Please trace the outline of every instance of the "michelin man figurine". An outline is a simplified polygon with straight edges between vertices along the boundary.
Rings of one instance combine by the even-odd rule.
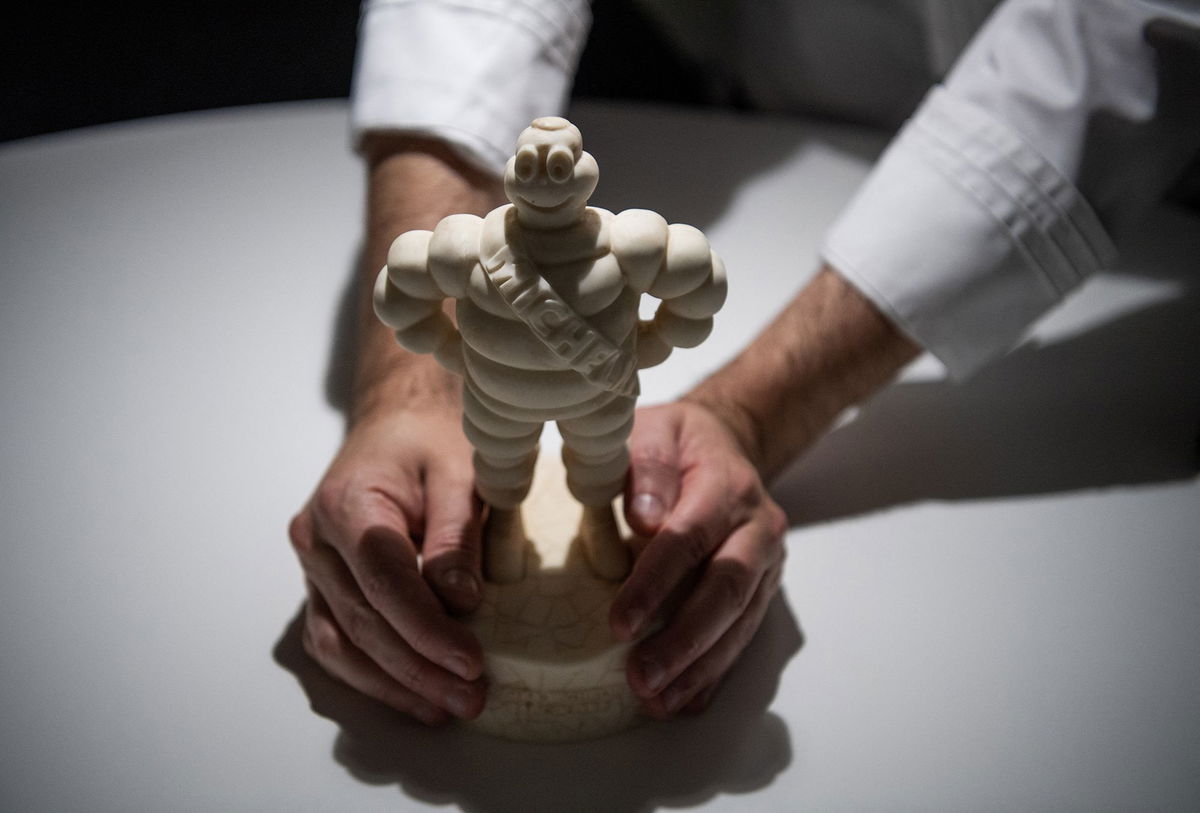
[[[630,462],[626,442],[632,428],[639,370],[662,362],[674,347],[695,347],[707,337],[726,293],[725,269],[699,229],[667,222],[653,211],[634,209],[616,214],[586,205],[599,180],[596,160],[582,149],[581,131],[562,117],[537,118],[520,136],[503,178],[509,203],[481,218],[466,214],[447,216],[432,230],[409,231],[395,238],[373,292],[376,313],[408,351],[432,354],[445,367],[464,378],[464,432],[473,445],[477,492],[490,509],[484,537],[484,574],[493,585],[515,584],[525,579],[531,553],[520,509],[532,483],[543,423],[555,420],[562,438],[566,485],[583,512],[574,540],[594,576],[613,583],[625,578],[631,557],[618,529],[612,502],[622,491]],[[662,300],[652,320],[638,321],[642,294]],[[446,298],[455,300],[457,328],[441,307]]]

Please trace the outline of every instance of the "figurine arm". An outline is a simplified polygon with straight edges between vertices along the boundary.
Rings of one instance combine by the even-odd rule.
[[[433,230],[412,230],[399,235],[390,247],[385,268],[381,270],[376,280],[373,297],[375,313],[381,321],[393,330],[400,345],[413,353],[432,353],[439,363],[452,372],[462,374],[461,336],[443,307],[444,299],[464,297],[469,276],[477,261],[478,234],[483,220],[473,215],[452,215],[443,219]]]
[[[711,248],[704,234],[693,227],[681,224],[672,224],[669,229],[665,263],[649,293],[663,301],[652,322],[661,337],[671,346],[688,348],[697,346],[711,334],[714,314],[724,305],[727,289],[725,265]]]
[[[727,289],[724,264],[711,248],[706,237],[698,229],[684,224],[667,224],[661,216],[645,210],[628,210],[615,217],[612,232],[613,250],[633,288],[662,300],[653,320],[639,322],[638,345],[639,367],[643,368],[656,365],[666,359],[673,347],[695,347],[711,333],[714,315],[724,303]]]

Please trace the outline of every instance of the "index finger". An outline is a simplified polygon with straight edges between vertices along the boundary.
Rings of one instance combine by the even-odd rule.
[[[318,528],[334,547],[338,549],[366,599],[413,649],[426,658],[468,681],[478,678],[483,670],[482,651],[478,642],[465,627],[452,619],[421,576],[415,548],[407,535],[407,522],[398,508],[375,505],[363,510],[360,521],[349,520],[337,528],[318,512]]]
[[[650,541],[634,565],[632,572],[614,599],[610,615],[611,624],[618,637],[628,640],[641,633],[669,596],[723,543],[734,528],[733,493],[726,478],[708,467],[697,467],[685,473],[679,500],[659,531]]]

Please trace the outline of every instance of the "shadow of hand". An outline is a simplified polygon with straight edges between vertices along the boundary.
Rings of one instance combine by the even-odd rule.
[[[291,622],[274,650],[275,661],[296,676],[316,713],[336,722],[340,728],[334,748],[334,757],[362,782],[378,785],[395,784],[413,798],[433,804],[455,803],[469,811],[571,810],[615,813],[696,804],[723,792],[744,792],[767,786],[791,761],[790,739],[783,719],[767,711],[774,697],[783,668],[804,643],[801,632],[782,594],[775,596],[757,634],[704,715],[665,722],[650,721],[622,734],[588,742],[546,745],[509,742],[458,728],[430,729],[359,694],[326,674],[303,650],[301,642],[302,613]]]

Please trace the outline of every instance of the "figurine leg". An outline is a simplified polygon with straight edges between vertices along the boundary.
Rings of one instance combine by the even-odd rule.
[[[475,449],[474,460],[477,493],[492,508],[484,532],[484,573],[489,582],[505,583],[519,581],[523,576],[527,543],[519,509],[530,488],[543,424],[539,422],[521,422],[491,413],[465,392],[464,431]]]
[[[485,579],[495,583],[513,583],[523,579],[528,544],[521,516],[520,504],[528,492],[537,455],[536,447],[523,457],[514,460],[490,458],[477,451],[474,457],[477,491],[490,508],[483,535],[483,562]]]
[[[626,441],[632,428],[634,399],[621,398],[588,415],[558,423],[564,441],[563,458],[567,473],[567,483],[571,492],[585,507],[579,533],[583,549],[594,572],[603,578],[619,580],[627,576],[630,565],[630,552],[621,539],[611,503],[623,488],[629,465],[629,456]]]
[[[525,534],[520,508],[506,509],[491,507],[484,530],[483,567],[485,580],[498,584],[508,584],[521,581],[525,574],[528,541]]]

